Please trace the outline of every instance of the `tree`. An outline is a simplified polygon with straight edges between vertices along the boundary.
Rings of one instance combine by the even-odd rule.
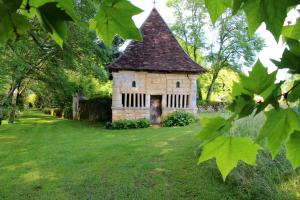
[[[56,45],[54,41],[47,34],[34,17],[30,22],[31,27],[26,34],[20,35],[16,42],[8,41],[6,44],[8,48],[1,48],[0,60],[2,64],[0,80],[4,84],[9,86],[8,93],[1,99],[0,107],[5,107],[10,109],[9,122],[13,124],[18,99],[27,88],[39,94],[43,91],[48,91],[48,98],[52,98],[52,103],[55,99],[55,105],[63,107],[71,103],[71,96],[81,87],[82,83],[71,78],[81,75],[81,77],[88,76],[92,76],[101,81],[107,81],[108,78],[107,73],[103,66],[110,62],[113,58],[117,57],[119,53],[117,49],[120,44],[124,41],[116,36],[113,42],[112,48],[108,48],[101,40],[98,40],[95,32],[89,32],[86,28],[79,26],[69,25],[68,40],[65,40],[63,49]],[[91,2],[87,1],[84,1],[75,8],[84,16],[82,20],[88,21],[90,12],[95,8]]]
[[[228,67],[236,71],[240,71],[241,66],[250,67],[253,63],[256,57],[256,53],[262,49],[263,45],[263,40],[256,35],[249,37],[247,33],[247,26],[245,16],[240,13],[235,16],[231,16],[228,12],[222,15],[220,19],[213,25],[209,23],[208,14],[203,0],[169,0],[167,5],[175,10],[174,11],[176,22],[171,26],[186,52],[197,62],[204,61],[209,65],[213,75],[207,92],[206,101],[210,101],[211,95],[214,90],[216,80],[221,69]],[[216,39],[212,40],[205,35],[205,31],[207,32],[209,29],[209,36],[216,35]],[[199,90],[200,92],[199,99],[202,100],[202,93],[201,88],[202,83],[198,80]],[[205,59],[198,60],[201,55]]]
[[[174,9],[174,13],[176,21],[171,27],[177,38],[179,42],[182,46],[187,54],[192,57],[195,62],[199,63],[202,61],[201,56],[200,49],[205,46],[204,30],[203,28],[205,23],[204,19],[206,18],[205,13],[203,0],[170,0],[167,2],[167,6]],[[202,99],[201,87],[199,84],[198,91],[198,96],[201,101]]]
[[[80,27],[87,28],[87,23],[80,21],[85,18],[80,18],[79,12],[75,9],[75,5],[85,9],[93,4],[94,8],[91,13],[90,13],[85,16],[92,16],[92,19],[88,22],[90,29],[95,31],[99,37],[104,40],[107,45],[111,45],[113,39],[116,34],[120,35],[123,39],[141,39],[141,35],[138,29],[133,23],[132,16],[140,13],[143,11],[136,7],[126,0],[101,0],[99,3],[82,0],[77,1],[69,0],[62,1],[58,0],[30,0],[4,0],[0,2],[0,27],[7,27],[0,30],[0,44],[4,44],[10,39],[16,40],[22,35],[24,35],[31,27],[30,20],[37,18],[39,22],[49,34],[56,43],[62,47],[67,37],[68,28],[68,24],[72,22]]]
[[[222,102],[231,102],[232,100],[231,95],[233,83],[239,81],[239,77],[237,72],[232,70],[231,68],[224,68],[220,70],[219,75],[215,82],[214,91],[211,99],[215,101]],[[207,95],[208,89],[211,83],[213,76],[213,72],[211,71],[206,72],[208,73],[203,74],[198,78],[197,82],[200,82],[203,88],[202,93],[204,94],[202,95]]]
[[[217,165],[223,177],[224,181],[233,168],[237,166],[239,160],[254,166],[258,150],[263,148],[270,150],[273,158],[275,157],[281,148],[286,147],[287,157],[294,168],[300,167],[300,161],[299,157],[300,149],[300,81],[296,78],[291,87],[282,93],[281,86],[286,80],[276,84],[277,70],[269,74],[266,68],[258,60],[249,75],[239,74],[240,82],[234,84],[232,94],[233,101],[228,108],[233,112],[227,119],[220,117],[212,118],[204,124],[201,131],[198,136],[200,138],[203,151],[199,159],[199,164],[211,158],[216,158]],[[230,1],[222,0],[217,2],[213,0],[206,0],[206,5],[214,24],[227,8],[231,9],[234,15],[240,10],[246,12],[249,34],[253,35],[257,28],[264,22],[267,28],[273,35],[277,41],[281,35],[287,46],[280,61],[273,61],[279,69],[285,68],[289,69],[289,73],[296,75],[300,75],[300,55],[299,51],[300,47],[300,19],[294,24],[283,25],[289,9],[295,9],[299,2],[287,0],[275,1],[261,0],[263,1],[241,0],[236,0]],[[251,138],[244,136],[234,136],[230,131],[234,123],[240,119],[249,116],[254,116],[262,112],[266,115],[266,120],[263,124],[258,134],[257,138]]]
[[[210,51],[207,57],[207,61],[210,63],[211,67],[212,74],[213,74],[210,85],[209,84],[206,100],[208,103],[211,99],[211,95],[214,89],[216,80],[218,77],[220,70],[224,68],[224,67],[228,67],[236,71],[240,71],[242,66],[246,67],[250,67],[254,62],[256,58],[256,53],[260,51],[263,47],[263,39],[256,35],[249,37],[247,31],[247,26],[245,17],[243,14],[239,13],[233,17],[229,12],[225,12],[215,24],[213,28],[212,32],[217,31],[217,39],[212,41],[210,45]]]

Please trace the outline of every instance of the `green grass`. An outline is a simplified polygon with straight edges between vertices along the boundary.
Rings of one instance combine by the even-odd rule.
[[[197,122],[189,126],[180,128],[153,128],[117,131],[105,129],[96,123],[61,120],[32,111],[26,113],[12,125],[6,124],[0,127],[0,199],[238,199],[256,197],[245,193],[241,186],[239,177],[235,174],[229,177],[228,181],[224,183],[214,161],[209,161],[204,164],[197,165],[197,148],[199,141],[194,137],[201,127]],[[283,182],[276,183],[276,188],[265,189],[266,198],[275,196],[279,199],[294,198],[298,189],[297,181],[289,179]],[[288,185],[294,185],[293,189]]]

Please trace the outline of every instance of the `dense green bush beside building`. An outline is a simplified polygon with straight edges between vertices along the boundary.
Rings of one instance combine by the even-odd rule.
[[[193,122],[194,121],[194,117],[191,113],[176,111],[172,113],[165,118],[162,124],[162,126],[166,127],[181,126],[185,126]]]
[[[109,129],[113,129],[117,130],[126,129],[145,128],[146,128],[150,126],[151,125],[149,120],[145,118],[141,118],[143,119],[133,120],[121,120],[113,122],[109,122],[106,124],[106,128]]]

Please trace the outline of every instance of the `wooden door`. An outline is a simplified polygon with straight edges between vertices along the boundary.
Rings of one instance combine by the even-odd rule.
[[[151,95],[150,98],[150,120],[152,124],[157,124],[161,123],[161,118],[162,110],[161,106],[162,96],[160,95]]]

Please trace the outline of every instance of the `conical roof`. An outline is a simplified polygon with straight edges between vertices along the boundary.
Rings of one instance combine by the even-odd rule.
[[[175,37],[170,30],[166,23],[155,8],[154,8],[146,20],[143,24],[140,29],[143,39],[142,41],[131,41],[127,47],[122,55],[114,62],[107,67],[113,71],[123,70],[142,71],[150,71],[159,72],[176,73],[174,72],[183,73],[191,73],[195,74],[207,71],[202,67],[193,61],[185,52],[181,47]]]

